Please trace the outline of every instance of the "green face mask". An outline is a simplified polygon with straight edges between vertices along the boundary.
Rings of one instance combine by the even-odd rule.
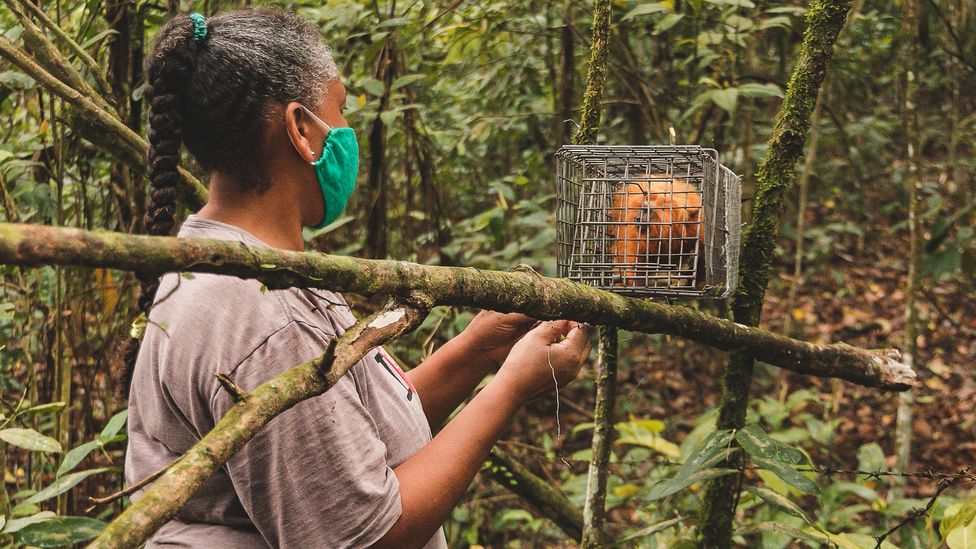
[[[351,127],[333,128],[303,106],[304,111],[328,132],[320,158],[312,163],[321,189],[324,201],[324,216],[321,222],[311,228],[320,229],[335,221],[343,211],[349,198],[355,187],[359,161],[358,141]]]

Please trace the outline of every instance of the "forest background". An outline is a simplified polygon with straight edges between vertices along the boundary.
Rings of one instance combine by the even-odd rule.
[[[925,0],[906,18],[907,2],[855,1],[829,69],[782,225],[762,326],[809,341],[847,343],[865,348],[903,347],[909,258],[909,142],[920,146],[922,252],[916,366],[922,383],[916,388],[907,469],[895,464],[896,396],[842,382],[807,378],[760,367],[748,420],[816,465],[797,475],[762,467],[745,471],[736,524],[738,544],[767,547],[808,546],[874,547],[878,536],[916,508],[932,507],[889,539],[901,547],[955,546],[953,531],[976,533],[972,475],[949,477],[976,461],[976,329],[974,213],[976,206],[976,5],[967,0]],[[554,152],[576,131],[591,37],[591,1],[431,2],[391,1],[257,4],[296,10],[323,28],[349,91],[347,117],[361,139],[360,185],[345,216],[323,230],[306,233],[310,250],[504,270],[523,263],[550,277],[555,274]],[[123,501],[89,508],[89,499],[119,490],[125,420],[107,374],[119,338],[133,323],[135,277],[121,271],[60,267],[29,269],[5,266],[0,269],[0,374],[3,414],[4,543],[52,545],[51,534],[68,532],[80,541],[100,523],[53,519],[79,515],[110,522]],[[743,176],[744,218],[748,219],[756,176],[805,28],[806,2],[746,0],[615,1],[599,144],[699,144],[717,149],[724,164]],[[668,336],[621,333],[616,436],[609,480],[608,525],[630,545],[676,547],[693,536],[703,492],[697,483],[661,497],[660,481],[673,478],[713,427],[726,353]],[[73,119],[61,100],[6,61],[0,61],[0,220],[142,233],[146,180]],[[231,2],[64,1],[42,3],[39,8],[85,51],[122,120],[137,133],[145,133],[142,63],[154,33],[172,12],[211,12],[240,6]],[[554,395],[532,402],[500,445],[582,507],[593,417],[594,373],[561,392],[559,416]],[[566,533],[486,475],[480,475],[446,527],[451,547],[569,545]],[[408,367],[466,326],[472,311],[437,307],[420,328],[389,348]],[[13,43],[23,42],[23,29],[10,8],[0,6],[0,33]],[[724,317],[727,303],[681,302]],[[73,64],[85,69],[83,55],[64,47]],[[380,304],[353,298],[362,315]],[[909,477],[838,472],[915,472]],[[917,86],[916,101],[905,101],[908,86]]]

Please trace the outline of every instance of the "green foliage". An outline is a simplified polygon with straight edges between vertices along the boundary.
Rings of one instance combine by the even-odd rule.
[[[386,156],[375,160],[364,145],[362,166],[381,161],[388,171],[389,255],[397,259],[502,269],[525,263],[544,275],[555,275],[552,153],[575,130],[587,53],[591,4],[574,2],[287,2],[275,4],[299,12],[317,24],[334,50],[348,91],[346,115],[364,144],[377,120],[386,126]],[[661,417],[659,403],[675,395],[636,383],[627,385],[620,411],[634,414],[615,426],[608,504],[632,524],[620,537],[641,547],[687,547],[698,533],[693,517],[702,504],[702,480],[740,472],[715,467],[724,456],[743,451],[748,464],[743,481],[737,542],[752,547],[874,547],[867,538],[925,501],[889,498],[885,483],[865,475],[826,477],[809,471],[817,464],[857,463],[861,471],[886,471],[884,448],[866,440],[854,455],[829,455],[838,439],[840,420],[811,389],[752,401],[748,426],[734,433],[714,430],[714,415]],[[133,277],[106,270],[0,268],[0,400],[0,438],[7,454],[10,509],[0,534],[7,541],[43,546],[81,541],[101,526],[73,515],[87,507],[86,496],[117,489],[125,413],[116,414],[106,373],[118,337],[148,321],[132,313]],[[713,146],[751,188],[798,46],[808,3],[791,0],[630,0],[614,3],[613,30],[599,143],[668,143],[672,126],[676,142]],[[818,152],[811,176],[805,259],[807,276],[824,275],[836,300],[857,298],[857,274],[848,267],[877,264],[884,275],[902,272],[899,238],[906,232],[900,82],[890,63],[899,52],[899,3],[867,2],[848,23],[830,71]],[[0,220],[137,231],[146,190],[140,173],[122,169],[117,158],[82,138],[65,108],[23,73],[6,64],[0,68]],[[934,244],[922,261],[926,284],[953,284],[961,296],[971,295],[976,274],[976,240],[971,215],[955,218],[973,199],[975,126],[973,110],[976,40],[966,9],[938,0],[955,32],[933,10],[926,21],[930,43],[919,79],[924,101],[918,107],[924,136],[923,223]],[[114,101],[141,133],[146,129],[139,55],[169,16],[156,6],[137,1],[130,15],[146,30],[141,46],[130,33],[132,63],[119,74],[109,62],[122,33],[108,26],[107,4],[71,0],[45,6],[122,88]],[[452,546],[548,543],[562,538],[556,527],[478,484],[446,525]],[[564,468],[559,456],[588,460],[587,423],[564,427],[569,443],[540,434],[539,415],[524,414],[516,432],[541,451],[541,462],[579,505],[587,482],[580,463]],[[902,530],[916,547],[964,547],[973,527],[972,501],[945,495],[928,515]],[[320,231],[305,231],[309,248],[352,254],[363,254],[372,199],[363,179],[346,215]],[[442,306],[417,331],[390,347],[406,365],[416,364],[469,323],[472,312]],[[72,364],[76,391],[64,404],[54,392],[56,371]],[[397,72],[387,81],[377,71],[382,52],[395,41]],[[0,33],[19,44],[22,29],[6,8],[0,10]],[[787,269],[795,215],[785,216],[779,270]],[[55,425],[60,413],[70,414],[70,436],[62,437]],[[579,406],[589,407],[586,379],[572,397]],[[57,494],[69,500],[69,515],[55,515]],[[573,51],[563,51],[563,29],[569,29]],[[621,364],[641,380],[643,364]],[[118,510],[107,507],[99,518],[108,520]],[[639,348],[637,337],[622,348]]]

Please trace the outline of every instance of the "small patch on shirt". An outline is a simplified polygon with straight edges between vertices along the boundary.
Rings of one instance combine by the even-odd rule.
[[[376,362],[383,366],[386,371],[406,390],[406,398],[408,401],[412,400],[415,389],[409,379],[399,367],[397,363],[393,360],[383,348],[380,347],[376,349],[373,357]]]

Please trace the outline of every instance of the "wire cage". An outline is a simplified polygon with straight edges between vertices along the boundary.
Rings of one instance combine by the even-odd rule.
[[[719,162],[716,150],[696,146],[563,146],[556,152],[557,216],[557,263],[560,276],[625,295],[671,297],[727,297],[734,291],[737,278],[741,229],[741,179]]]

